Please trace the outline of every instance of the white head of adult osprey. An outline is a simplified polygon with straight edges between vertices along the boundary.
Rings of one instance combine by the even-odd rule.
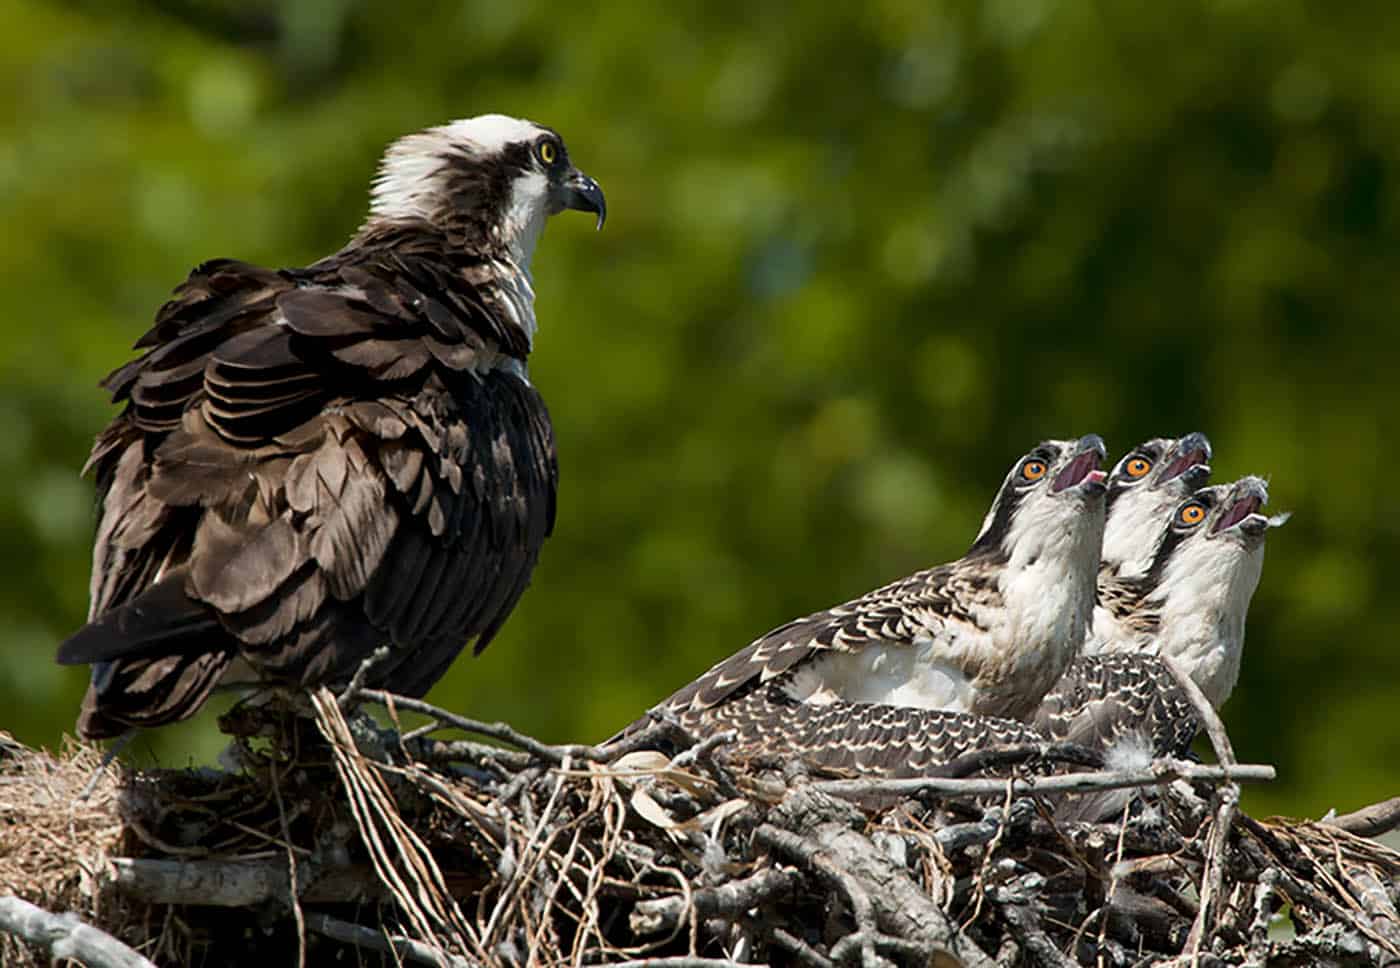
[[[1266,531],[1285,522],[1287,515],[1270,518],[1261,512],[1269,497],[1264,479],[1250,476],[1227,484],[1201,488],[1174,509],[1155,547],[1150,567],[1143,577],[1109,582],[1101,607],[1097,609],[1089,649],[1095,652],[1148,652],[1172,657],[1192,677],[1213,706],[1219,708],[1228,698],[1238,680],[1248,607],[1261,576]]]
[[[532,340],[537,327],[530,274],[532,257],[548,217],[567,209],[595,213],[599,230],[606,220],[605,197],[596,181],[572,165],[562,138],[547,126],[497,113],[447,123],[402,137],[387,148],[372,189],[370,212],[357,238],[368,241],[402,226],[425,223],[438,230],[460,235],[474,256],[481,257],[498,283],[500,309]]]
[[[1101,568],[1105,575],[1128,577],[1145,573],[1151,565],[1154,553],[1170,513],[1193,492],[1207,483],[1210,475],[1211,444],[1204,433],[1193,432],[1175,440],[1160,437],[1145,441],[1128,452],[1116,465],[1107,480],[1106,519]]]
[[[490,113],[434,127],[399,138],[386,151],[373,187],[368,225],[379,219],[394,221],[417,219],[447,225],[465,219],[485,216],[522,267],[527,267],[546,218],[567,209],[594,212],[600,230],[606,219],[605,199],[597,182],[570,164],[567,148],[555,130],[531,121]]]

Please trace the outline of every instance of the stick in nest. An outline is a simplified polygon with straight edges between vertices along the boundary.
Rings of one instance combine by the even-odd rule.
[[[424,943],[448,950],[454,941],[465,944],[477,957],[484,957],[479,941],[458,907],[434,858],[418,834],[403,819],[382,778],[357,749],[338,703],[323,686],[311,694],[318,727],[331,746],[337,772],[366,849],[381,880]]]
[[[156,968],[150,961],[122,942],[108,934],[83,922],[77,915],[72,913],[54,914],[16,897],[0,897],[0,931],[11,933],[49,950],[54,960],[72,959],[91,968]]]

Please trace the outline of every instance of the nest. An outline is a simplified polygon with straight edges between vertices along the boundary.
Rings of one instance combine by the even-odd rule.
[[[1135,771],[1064,774],[1040,751],[999,758],[993,774],[897,781],[820,777],[726,759],[722,734],[697,744],[663,726],[614,747],[548,746],[500,724],[475,723],[415,701],[364,691],[355,698],[383,704],[387,721],[352,712],[322,689],[309,719],[273,705],[244,710],[232,729],[237,771],[100,771],[94,750],[70,745],[57,758],[0,741],[0,894],[0,954],[5,965],[38,965],[76,953],[86,964],[171,965],[322,964],[537,965],[647,962],[678,967],[739,964],[858,965],[1369,965],[1400,961],[1400,921],[1396,914],[1400,855],[1366,837],[1400,823],[1400,800],[1325,822],[1256,821],[1235,810],[1239,781],[1267,775],[1267,768],[1157,761]],[[411,732],[390,727],[404,708],[427,712],[433,723]],[[648,751],[664,735],[675,756]],[[464,730],[469,739],[440,739],[444,728]]]

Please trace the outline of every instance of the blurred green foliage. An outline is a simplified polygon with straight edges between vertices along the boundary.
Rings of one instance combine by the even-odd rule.
[[[12,0],[0,8],[0,214],[0,326],[0,642],[0,724],[28,742],[51,744],[71,725],[86,673],[52,664],[54,647],[85,615],[92,486],[77,476],[92,435],[111,414],[95,382],[123,359],[169,290],[206,257],[301,265],[339,246],[359,223],[377,154],[394,136],[451,118],[498,110],[553,124],[608,193],[610,221],[600,236],[583,216],[555,219],[535,263],[542,329],[531,371],[553,410],[563,465],[559,524],[531,588],[501,638],[479,659],[462,658],[430,698],[484,719],[506,718],[549,739],[599,739],[703,668],[776,624],[964,551],[1008,463],[1038,438],[1100,431],[1118,453],[1144,437],[1204,429],[1216,444],[1216,475],[1271,474],[1275,507],[1296,513],[1273,537],[1251,618],[1243,679],[1225,713],[1241,757],[1277,763],[1281,782],[1248,795],[1252,810],[1312,813],[1394,795],[1400,774],[1399,526],[1390,465],[1400,412],[1395,307],[1400,300],[1400,8],[1277,0],[1152,4],[899,0],[794,6],[775,2],[374,4],[352,0],[165,0],[62,4]],[[217,749],[211,718],[144,739],[168,763]]]

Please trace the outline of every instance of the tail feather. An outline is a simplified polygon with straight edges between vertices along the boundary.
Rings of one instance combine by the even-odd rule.
[[[88,739],[109,739],[135,728],[151,727],[187,718],[202,705],[237,653],[237,642],[222,626],[214,609],[186,595],[184,572],[173,573],[129,601],[103,612],[61,644],[56,659],[62,664],[92,664],[92,679],[84,699],[77,726],[80,735]]]
[[[232,647],[217,651],[128,659],[94,665],[93,680],[84,698],[77,725],[78,734],[89,741],[116,737],[134,728],[148,728],[188,718],[201,707],[234,658]]]
[[[58,649],[57,662],[66,665],[99,663],[131,658],[180,653],[203,647],[206,639],[222,632],[217,616],[210,607],[189,597],[184,590],[184,576],[182,572],[167,577],[127,602],[101,614],[63,642]]]

